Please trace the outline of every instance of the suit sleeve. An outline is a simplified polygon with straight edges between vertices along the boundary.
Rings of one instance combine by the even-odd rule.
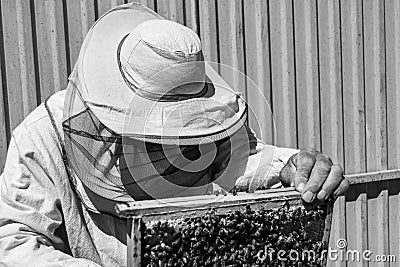
[[[280,172],[291,156],[299,152],[299,150],[291,148],[279,147],[268,145],[257,139],[257,147],[250,155],[247,162],[245,171],[243,176],[239,177],[236,182],[236,186],[241,189],[248,189],[251,191],[260,188],[266,189],[271,188],[276,188],[281,186],[280,177]]]
[[[63,220],[60,205],[60,201],[57,196],[54,183],[47,173],[46,166],[41,165],[37,159],[41,156],[33,150],[25,149],[27,147],[32,147],[26,136],[15,137],[11,140],[4,171],[0,178],[0,260],[1,266],[99,266],[89,260],[75,258],[68,254],[65,242],[56,233]]]
[[[279,174],[281,170],[291,156],[299,152],[297,149],[278,147],[271,145],[267,145],[257,138],[252,130],[246,126],[231,137],[229,142],[222,143],[218,148],[218,154],[213,166],[215,178],[215,183],[224,189],[231,189],[234,185],[241,190],[248,190],[252,191],[261,188],[270,188],[280,186]]]

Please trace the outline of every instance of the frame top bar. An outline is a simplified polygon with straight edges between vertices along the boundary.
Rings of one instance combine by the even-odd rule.
[[[287,188],[262,190],[250,193],[239,192],[236,196],[231,194],[225,195],[205,195],[185,197],[174,198],[155,200],[148,200],[116,205],[116,210],[120,217],[129,218],[140,217],[146,221],[160,219],[170,219],[188,217],[195,217],[203,215],[207,213],[212,209],[217,213],[221,212],[245,209],[248,205],[252,208],[259,208],[263,207],[267,209],[279,207],[288,201],[292,205],[299,205],[301,202],[301,194],[295,191],[293,187]]]

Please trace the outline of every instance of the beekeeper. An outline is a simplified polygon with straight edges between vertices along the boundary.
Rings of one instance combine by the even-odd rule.
[[[245,124],[247,106],[242,97],[230,88],[222,79],[203,59],[199,37],[191,30],[177,23],[162,19],[159,15],[137,4],[128,4],[113,9],[96,22],[85,39],[78,59],[66,89],[55,94],[33,111],[13,133],[1,182],[0,221],[0,266],[126,266],[126,220],[118,218],[114,208],[116,203],[141,200],[203,194],[214,190],[218,186],[227,192],[235,186],[250,190],[277,185],[295,186],[306,202],[325,201],[331,194],[335,197],[347,191],[348,183],[343,177],[343,170],[326,156],[312,149],[301,150],[282,148],[261,144]]]

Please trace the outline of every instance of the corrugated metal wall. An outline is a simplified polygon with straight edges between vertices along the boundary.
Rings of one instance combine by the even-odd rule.
[[[333,216],[333,222],[331,230],[330,249],[338,251],[332,254],[328,265],[329,267],[376,266],[384,266],[399,267],[400,258],[400,170],[377,173],[372,173],[357,175],[350,175],[349,180],[354,182],[346,195],[339,198],[335,204]],[[378,262],[376,257],[380,255],[386,256],[386,262]],[[364,257],[370,257],[371,261],[363,260],[363,253],[368,250],[373,254],[366,253],[365,252]],[[338,242],[344,242],[348,245],[345,247],[338,247]],[[395,260],[388,261],[389,255],[395,255]],[[359,259],[353,252],[359,254]]]
[[[299,147],[312,146],[322,150],[344,165],[347,173],[354,173],[400,167],[400,89],[400,4],[398,0],[230,0],[142,0],[141,2],[168,18],[187,25],[199,33],[204,43],[204,50],[207,60],[227,64],[248,75],[261,89],[273,112],[274,123],[267,106],[253,90],[245,78],[229,71],[221,70],[221,74],[239,90],[244,92],[254,112],[248,116],[251,125],[258,124],[265,140],[280,146]],[[68,74],[73,66],[85,34],[96,19],[109,9],[126,1],[112,0],[1,0],[0,54],[1,58],[0,99],[0,170],[4,162],[7,144],[11,132],[31,110],[52,93],[65,88]]]

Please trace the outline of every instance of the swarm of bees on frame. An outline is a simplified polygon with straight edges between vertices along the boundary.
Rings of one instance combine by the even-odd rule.
[[[325,249],[327,245],[322,242],[325,224],[326,210],[325,206],[318,206],[311,209],[300,206],[290,208],[288,204],[277,209],[267,210],[263,209],[254,211],[248,205],[245,211],[236,211],[225,214],[216,214],[213,210],[201,217],[175,220],[152,222],[143,225],[142,262],[143,266],[305,266],[323,266],[325,261]]]

